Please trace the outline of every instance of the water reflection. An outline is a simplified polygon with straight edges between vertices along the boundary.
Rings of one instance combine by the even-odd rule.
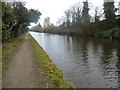
[[[93,38],[82,38],[78,36],[70,36],[62,35],[48,34],[40,33],[30,32],[32,35],[43,48],[45,50],[56,65],[59,66],[64,73],[67,80],[71,81],[76,87],[85,88],[115,88],[119,86],[118,81],[120,72],[119,68],[120,69],[119,65],[120,63],[118,51],[118,45],[119,45],[117,41],[113,41],[101,39]]]

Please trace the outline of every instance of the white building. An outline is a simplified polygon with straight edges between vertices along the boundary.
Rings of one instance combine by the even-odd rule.
[[[46,28],[50,26],[50,18],[48,17],[47,16],[44,20],[44,24],[43,22],[44,28]]]

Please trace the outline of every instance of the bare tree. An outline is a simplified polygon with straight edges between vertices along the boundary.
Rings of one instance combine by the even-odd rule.
[[[65,12],[66,20],[66,26],[69,27],[70,27],[71,19],[71,15],[70,10],[66,10]]]
[[[67,17],[63,16],[59,18],[57,22],[57,25],[60,26],[65,26],[66,18]]]
[[[76,4],[73,6],[72,6],[70,10],[71,10],[71,15],[72,23],[73,25],[78,24],[80,24],[82,20],[81,21],[82,9],[82,4],[78,3]]]

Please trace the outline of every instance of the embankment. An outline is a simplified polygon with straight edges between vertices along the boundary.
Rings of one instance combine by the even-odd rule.
[[[30,34],[29,37],[30,38],[33,49],[33,53],[35,58],[34,59],[36,60],[34,60],[37,66],[36,65],[36,70],[38,74],[39,75],[41,74],[42,76],[43,79],[44,77],[44,81],[40,81],[45,84],[47,83],[47,88],[73,88],[73,85],[67,81],[65,79],[61,70],[54,64],[53,63],[52,61],[46,53],[42,48]],[[40,75],[39,77],[38,75],[39,79],[40,79]]]

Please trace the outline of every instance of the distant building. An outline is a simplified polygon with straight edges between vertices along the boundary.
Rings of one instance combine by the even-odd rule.
[[[50,26],[50,18],[48,17],[47,16],[44,20],[44,24],[43,22],[44,28],[46,28]]]

